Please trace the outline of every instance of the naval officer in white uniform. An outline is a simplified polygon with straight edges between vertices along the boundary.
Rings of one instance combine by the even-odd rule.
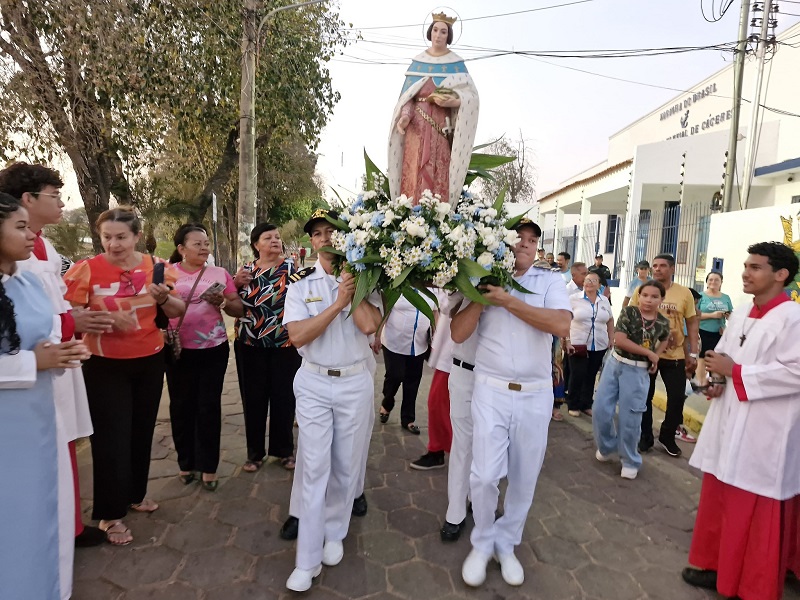
[[[326,211],[317,209],[303,229],[309,234],[312,248],[319,253],[317,265],[299,272],[301,277],[290,285],[287,292],[283,319],[291,341],[304,360],[295,377],[296,415],[299,428],[299,462],[302,466],[301,478],[296,477],[292,486],[300,486],[302,502],[297,544],[296,567],[287,581],[287,589],[300,592],[308,590],[323,565],[337,565],[343,557],[343,540],[348,530],[351,512],[365,456],[364,440],[369,433],[373,404],[375,363],[367,337],[376,331],[381,318],[379,308],[365,299],[348,317],[355,289],[354,277],[348,272],[336,278],[332,273],[332,255],[318,250],[330,245],[333,226],[325,219]]]
[[[525,218],[517,227],[520,240],[515,246],[515,279],[529,294],[490,285],[485,286],[485,296],[490,306],[474,303],[452,317],[451,334],[456,344],[465,341],[475,332],[478,338],[474,372],[474,389],[472,401],[473,437],[473,457],[470,478],[470,488],[475,526],[471,534],[472,550],[462,566],[462,577],[467,585],[478,586],[485,582],[487,562],[494,556],[500,564],[503,579],[510,585],[522,585],[525,574],[513,551],[521,541],[524,524],[532,502],[537,479],[544,458],[553,402],[551,336],[568,336],[571,319],[571,306],[563,281],[558,274],[533,266],[541,230],[535,223]],[[495,521],[499,480],[508,477],[503,516]]]

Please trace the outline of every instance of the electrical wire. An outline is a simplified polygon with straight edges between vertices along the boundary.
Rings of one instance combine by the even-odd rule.
[[[597,0],[577,0],[565,3],[506,13],[501,13],[468,18],[462,18],[459,22],[464,22],[489,19],[522,14],[527,13],[543,11],[558,8],[566,7],[595,1]],[[416,23],[412,24],[387,26],[378,26],[351,28],[354,30],[371,30],[394,29],[415,27],[416,28],[424,26],[424,23]]]
[[[704,6],[704,0],[701,0],[700,5],[702,15],[705,20],[710,23],[715,23],[721,20],[724,16],[732,4],[734,0],[728,0],[728,3],[724,7],[720,3],[720,11],[719,15],[714,15],[715,9],[715,0],[712,0],[711,14],[712,18],[710,19],[706,16]]]

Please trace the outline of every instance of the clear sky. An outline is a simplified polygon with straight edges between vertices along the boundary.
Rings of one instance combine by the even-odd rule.
[[[733,55],[715,49],[651,57],[601,58],[547,58],[512,55],[486,58],[490,50],[543,51],[602,50],[705,46],[736,41],[741,1],[735,0],[719,22],[707,23],[701,11],[701,0],[588,0],[579,4],[492,18],[481,17],[569,3],[577,0],[499,0],[492,2],[473,0],[450,1],[449,15],[454,9],[464,21],[461,38],[450,47],[464,58],[480,93],[481,109],[476,143],[488,142],[502,135],[517,139],[521,131],[533,152],[532,162],[537,172],[537,190],[540,195],[559,186],[559,182],[605,159],[608,137],[680,92],[616,80],[611,77],[684,91],[727,64]],[[385,169],[387,139],[393,109],[410,59],[427,47],[422,23],[437,6],[429,1],[340,0],[341,16],[362,35],[329,64],[335,87],[342,97],[320,141],[318,171],[328,185],[355,192],[360,187],[364,147],[379,167]],[[706,17],[719,14],[720,0],[703,0]],[[800,14],[800,0],[779,2],[782,11]],[[778,32],[799,21],[799,16],[779,16]]]

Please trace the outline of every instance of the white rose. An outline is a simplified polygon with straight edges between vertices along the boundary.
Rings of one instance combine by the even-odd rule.
[[[357,245],[362,246],[366,244],[368,237],[368,233],[363,230],[358,230],[354,232],[354,238]]]
[[[464,236],[464,229],[463,225],[459,225],[452,229],[452,230],[447,236],[448,239],[454,242],[460,241]]]
[[[520,242],[520,238],[515,230],[507,230],[503,240],[507,246],[514,246]]]
[[[489,208],[485,211],[484,215],[493,218],[497,216],[497,211],[493,208]]]
[[[494,256],[489,252],[484,252],[477,258],[476,262],[483,267],[488,270],[490,270],[494,262]]]
[[[499,246],[499,241],[493,233],[490,233],[483,238],[483,242],[487,249],[487,250],[492,251],[496,250]]]
[[[383,227],[388,227],[397,216],[391,209],[387,209],[384,214],[384,218]]]
[[[449,213],[451,209],[450,205],[447,203],[443,203],[439,202],[434,208],[436,215],[436,219],[441,222]]]

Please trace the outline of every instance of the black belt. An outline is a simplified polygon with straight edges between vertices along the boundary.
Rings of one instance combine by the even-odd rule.
[[[453,358],[453,365],[458,366],[470,371],[474,370],[475,366],[459,359],[455,358]]]

